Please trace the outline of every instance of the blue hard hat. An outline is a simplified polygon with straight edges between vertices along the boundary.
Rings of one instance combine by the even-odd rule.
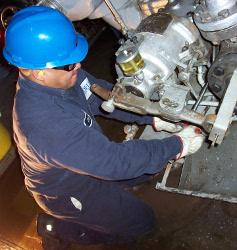
[[[29,69],[42,69],[56,67],[81,62],[85,57],[88,51],[88,44],[85,38],[80,34],[76,33],[74,26],[68,18],[60,12],[52,8],[40,6],[31,6],[23,9],[17,12],[13,17],[5,33],[5,46],[3,52],[5,59],[10,63],[18,67]]]

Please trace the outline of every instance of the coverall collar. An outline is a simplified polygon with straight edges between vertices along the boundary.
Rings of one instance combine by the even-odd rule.
[[[65,97],[73,95],[74,92],[75,94],[74,87],[70,88],[65,90],[60,88],[54,88],[46,86],[41,85],[25,77],[21,74],[19,74],[19,79],[18,83],[20,87],[25,87],[23,88],[31,89],[49,94],[49,95],[53,95],[58,96]]]

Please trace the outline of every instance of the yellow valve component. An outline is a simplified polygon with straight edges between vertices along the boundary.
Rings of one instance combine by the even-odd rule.
[[[11,139],[9,134],[6,128],[0,123],[0,160],[2,160],[9,150],[11,146]]]
[[[137,55],[129,61],[125,62],[120,64],[120,66],[125,75],[131,76],[132,75],[136,73],[141,69],[143,68],[145,64],[142,58],[138,52]]]
[[[117,54],[116,62],[118,63],[121,69],[125,75],[130,76],[134,75],[138,73],[144,68],[145,64],[145,63],[139,52],[137,47],[135,46],[133,46],[129,48],[126,48],[120,51]]]

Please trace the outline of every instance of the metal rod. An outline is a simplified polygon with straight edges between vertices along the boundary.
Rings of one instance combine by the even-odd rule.
[[[172,163],[169,163],[166,168],[165,172],[163,176],[162,181],[160,184],[161,187],[165,187],[167,180],[168,177],[172,167]]]
[[[192,86],[188,81],[183,81],[183,82],[190,90],[192,94],[195,98],[196,99],[198,99],[198,95]]]
[[[217,101],[203,101],[199,103],[199,106],[205,106],[218,107],[220,103]],[[197,102],[194,100],[190,100],[186,103],[189,105],[193,105]]]
[[[216,56],[216,47],[217,46],[213,45],[212,52],[212,64],[215,60]]]
[[[214,194],[202,192],[188,190],[182,189],[163,186],[159,183],[157,183],[155,188],[158,190],[160,190],[175,193],[187,195],[189,195],[202,198],[206,198],[218,200],[224,201],[232,203],[237,203],[237,198],[232,196],[227,197],[223,195],[219,194]]]
[[[194,111],[196,111],[200,103],[201,102],[204,95],[208,87],[208,83],[206,83],[203,87],[200,93],[200,95],[193,108]]]
[[[202,88],[205,84],[203,77],[203,66],[198,66],[198,72],[197,79],[198,77],[198,82],[201,86]]]
[[[120,16],[112,4],[109,0],[104,0],[105,3],[110,10],[113,15],[115,19],[121,27],[121,30],[124,35],[127,35],[128,34],[128,30],[125,24]]]

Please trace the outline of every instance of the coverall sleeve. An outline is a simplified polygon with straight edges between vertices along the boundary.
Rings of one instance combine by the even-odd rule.
[[[84,125],[82,120],[81,122],[65,113],[61,115],[60,120],[54,121],[53,117],[51,118],[50,125],[48,120],[47,129],[39,128],[38,132],[31,135],[40,134],[39,137],[30,138],[37,141],[32,142],[36,146],[35,150],[40,158],[50,165],[70,170],[78,173],[92,176],[103,179],[114,180],[130,179],[147,173],[152,174],[160,172],[170,159],[174,159],[177,154],[181,151],[181,141],[175,136],[161,140],[152,140],[148,141],[142,140],[134,140],[118,143],[109,140],[104,134],[94,127],[89,127]]]
[[[153,117],[151,116],[145,115],[141,115],[126,111],[120,110],[122,109],[115,108],[114,112],[110,113],[105,112],[101,109],[101,105],[104,100],[101,99],[101,98],[94,94],[93,93],[89,100],[91,107],[92,112],[96,117],[97,115],[118,120],[125,122],[135,122],[138,124],[147,124],[151,125],[153,121]],[[104,80],[98,79],[91,75],[87,72],[85,72],[86,75],[91,85],[95,83],[96,84],[108,90],[112,90],[113,86],[113,85],[108,82]]]

